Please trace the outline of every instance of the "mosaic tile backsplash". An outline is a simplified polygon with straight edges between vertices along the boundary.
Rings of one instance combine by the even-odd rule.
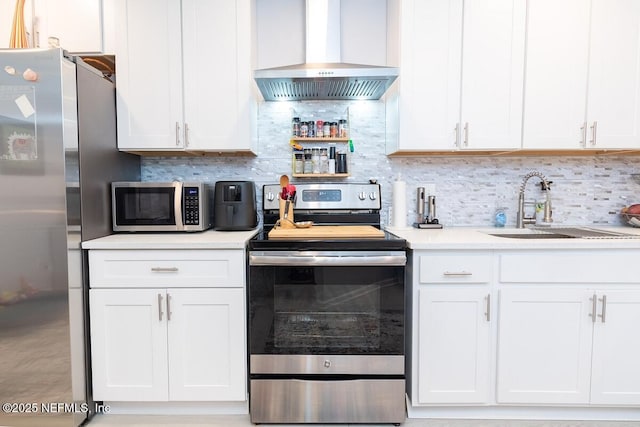
[[[603,155],[599,156],[499,157],[485,156],[481,157],[463,156],[388,157],[385,153],[385,109],[383,101],[343,102],[312,101],[292,103],[261,103],[259,107],[258,126],[258,157],[223,156],[219,157],[142,157],[142,177],[143,181],[166,180],[198,180],[212,183],[223,180],[253,180],[257,186],[258,206],[262,204],[262,185],[277,183],[281,174],[292,174],[290,145],[291,120],[294,115],[306,120],[349,118],[349,135],[353,140],[355,151],[349,154],[350,178],[334,178],[346,182],[365,182],[374,178],[381,184],[383,205],[382,222],[386,224],[391,220],[392,183],[399,177],[406,182],[407,226],[416,220],[416,187],[434,183],[438,218],[446,226],[493,226],[496,208],[505,208],[507,215],[507,226],[515,226],[518,192],[525,174],[536,169],[552,181],[551,198],[555,225],[621,225],[620,210],[623,206],[640,202],[640,156]],[[528,182],[525,194],[527,200],[540,199],[543,194],[535,177]],[[301,178],[297,182],[314,182],[308,178]]]

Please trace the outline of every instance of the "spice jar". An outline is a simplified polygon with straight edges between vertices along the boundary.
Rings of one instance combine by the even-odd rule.
[[[320,151],[320,173],[325,174],[329,173],[328,152],[327,148],[321,148]]]
[[[336,138],[338,135],[338,126],[337,122],[331,122],[330,127],[330,137],[332,138]]]
[[[301,136],[300,135],[300,121],[299,117],[294,117],[292,120],[292,136],[297,137]]]
[[[296,152],[294,155],[295,160],[294,161],[294,173],[299,174],[305,173],[304,172],[304,154],[301,152]]]
[[[343,119],[340,119],[338,123],[338,134],[340,138],[347,138],[348,136],[347,124],[347,120]]]
[[[305,174],[309,174],[313,173],[312,151],[311,149],[305,147],[304,152],[304,160],[303,173]]]
[[[316,174],[320,173],[320,149],[318,148],[313,148],[312,151],[312,173]]]
[[[316,123],[316,136],[320,138],[324,136],[323,122],[322,120],[318,120]]]

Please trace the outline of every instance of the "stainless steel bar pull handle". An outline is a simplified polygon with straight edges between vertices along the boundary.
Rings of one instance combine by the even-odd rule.
[[[603,295],[601,299],[600,297],[600,301],[602,302],[602,307],[601,314],[597,316],[600,317],[602,323],[605,323],[606,319],[606,307],[607,299],[606,295]]]
[[[460,123],[456,123],[455,127],[454,128],[455,136],[454,147],[458,147],[460,142]]]
[[[185,147],[187,147],[190,145],[189,136],[189,127],[187,123],[185,122],[184,126],[185,128]]]
[[[592,132],[592,138],[590,141],[591,145],[594,146],[596,145],[597,141],[597,121],[594,121],[592,126],[590,128]]]
[[[464,131],[464,141],[463,143],[465,147],[468,146],[469,134],[469,123],[467,122],[465,122]]]
[[[176,122],[175,132],[176,146],[180,146],[180,126],[179,122]]]
[[[485,314],[487,322],[490,322],[491,318],[491,296],[489,293],[486,298],[486,310]]]
[[[171,320],[171,316],[172,314],[170,305],[171,303],[171,295],[169,294],[167,294],[167,321],[169,321]]]
[[[442,274],[445,276],[472,276],[473,273],[471,272],[466,271],[454,272],[446,271]]]
[[[180,270],[176,267],[152,267],[151,270],[153,272],[177,272]]]
[[[592,309],[590,314],[589,315],[591,318],[592,316],[592,322],[595,323],[596,321],[597,301],[597,296],[598,295],[594,294],[593,295],[590,299],[591,302],[592,300]]]
[[[157,300],[159,313],[159,320],[161,323],[163,316],[162,305],[162,301],[163,299],[162,294],[158,294],[157,296]]]
[[[579,142],[581,146],[585,147],[586,145],[586,141],[587,135],[586,137],[587,129],[587,122],[585,122],[584,121],[583,126],[580,127],[581,133],[581,139]]]

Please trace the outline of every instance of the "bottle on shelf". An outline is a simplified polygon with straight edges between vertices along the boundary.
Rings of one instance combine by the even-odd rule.
[[[304,151],[304,158],[303,173],[305,174],[309,174],[313,173],[313,171],[312,150],[309,148],[305,148]]]
[[[312,173],[317,174],[321,173],[320,172],[320,149],[318,148],[312,148]]]
[[[320,151],[320,173],[325,174],[329,173],[329,169],[328,156],[327,148],[321,148]]]
[[[292,136],[297,137],[301,136],[300,135],[300,118],[298,117],[294,117],[292,120]]]

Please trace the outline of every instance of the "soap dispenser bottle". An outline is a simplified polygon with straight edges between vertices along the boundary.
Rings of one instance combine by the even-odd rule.
[[[552,211],[550,195],[550,187],[551,181],[546,182],[541,182],[541,187],[543,194],[541,199],[536,202],[535,207],[535,224],[539,226],[550,226],[553,221],[552,216]]]

